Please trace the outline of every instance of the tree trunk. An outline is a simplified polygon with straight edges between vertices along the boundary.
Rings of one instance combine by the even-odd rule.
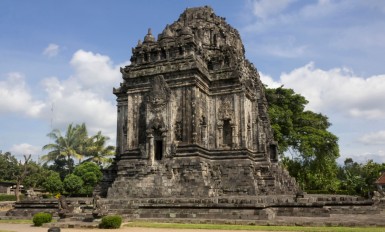
[[[24,164],[21,163],[21,161],[19,161],[19,164],[18,164],[21,170],[21,171],[16,177],[15,175],[16,182],[16,186],[15,193],[17,203],[19,200],[20,202],[20,186],[22,182],[23,182],[25,178],[28,173],[28,166],[27,168],[28,163],[31,158],[31,154],[27,157],[28,156],[24,155]]]
[[[20,181],[18,180],[16,184],[15,194],[16,198],[16,201],[19,202],[20,200]]]

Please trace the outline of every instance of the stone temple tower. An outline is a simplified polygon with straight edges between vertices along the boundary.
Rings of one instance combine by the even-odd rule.
[[[122,83],[113,92],[117,97],[117,153],[114,163],[106,172],[99,190],[101,195],[110,199],[177,198],[202,198],[288,194],[294,194],[298,189],[296,182],[278,164],[277,144],[274,140],[267,112],[267,103],[264,92],[264,88],[256,68],[245,57],[245,51],[238,31],[225,22],[224,18],[217,16],[210,7],[187,8],[175,22],[168,26],[155,38],[151,31],[132,50],[131,64],[121,69]]]

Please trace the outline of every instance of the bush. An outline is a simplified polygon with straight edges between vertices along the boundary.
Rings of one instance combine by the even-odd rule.
[[[16,201],[16,196],[14,194],[8,195],[10,194],[0,194],[0,201]],[[24,199],[24,195],[20,194],[20,200],[23,200]]]
[[[1,194],[0,197],[0,201],[16,201],[16,196],[14,195]]]
[[[80,177],[73,174],[70,174],[66,176],[63,182],[64,188],[70,195],[74,193],[79,193],[83,185],[83,181]]]
[[[343,195],[352,195],[352,194],[348,192],[350,191],[344,190],[338,190],[334,191],[324,190],[306,190],[306,193],[311,194],[326,194]]]
[[[40,226],[45,223],[51,222],[52,220],[52,215],[50,213],[46,213],[42,212],[40,213],[36,213],[33,217],[33,222],[35,226]]]
[[[63,188],[63,184],[61,179],[59,173],[52,172],[51,175],[47,176],[47,177],[43,183],[42,185],[45,190],[49,192],[54,194],[57,193],[61,192],[61,191]]]
[[[100,225],[99,223],[99,228],[110,229],[115,229],[120,228],[122,221],[122,220],[121,216],[117,215],[109,215],[111,216],[106,216],[102,218]]]

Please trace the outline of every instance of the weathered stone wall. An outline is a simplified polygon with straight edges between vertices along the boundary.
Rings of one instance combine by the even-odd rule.
[[[296,189],[294,180],[284,171],[277,165],[273,165],[270,163],[257,163],[249,159],[213,160],[198,156],[194,157],[189,156],[183,157],[175,157],[168,160],[156,161],[151,165],[147,165],[149,161],[145,159],[137,160],[120,160],[118,164],[117,178],[112,185],[108,193],[109,198],[129,198],[200,197],[229,196],[248,196],[274,194],[295,193]]]
[[[7,211],[13,208],[13,206],[15,202],[13,201],[2,201],[4,202],[0,202],[0,211]]]
[[[118,213],[127,219],[132,219],[136,220],[150,218],[155,220],[168,221],[177,221],[192,222],[191,220],[205,221],[210,223],[220,220],[227,223],[246,223],[255,220],[272,220],[281,221],[280,225],[291,224],[290,222],[303,223],[299,218],[315,218],[310,220],[317,220],[323,222],[319,225],[333,219],[333,224],[338,225],[343,225],[351,222],[345,222],[343,218],[338,222],[338,217],[342,218],[348,215],[359,218],[361,214],[365,216],[371,215],[375,219],[374,224],[382,224],[378,219],[385,210],[380,207],[374,206],[372,201],[350,196],[326,195],[322,196],[312,195],[306,195],[303,197],[297,198],[292,195],[275,195],[273,196],[264,196],[250,197],[246,196],[232,197],[227,196],[206,198],[197,198],[193,197],[187,198],[140,198],[113,200],[115,199],[105,199],[103,204],[108,205],[110,214]],[[318,223],[317,222],[307,222],[308,225],[313,225]]]
[[[131,64],[121,69],[123,80],[119,88],[114,89],[118,104],[117,135],[117,155],[114,163],[106,173],[105,178],[98,191],[104,196],[108,194],[108,198],[179,197],[247,196],[289,193],[293,194],[299,189],[294,180],[277,163],[277,151],[267,113],[267,103],[258,73],[254,66],[245,59],[243,46],[238,32],[226,23],[224,19],[215,15],[210,7],[187,9],[176,22],[167,26],[157,39],[149,31],[145,38],[132,51]]]

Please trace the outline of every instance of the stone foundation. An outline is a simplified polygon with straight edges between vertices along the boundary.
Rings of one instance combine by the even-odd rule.
[[[275,196],[241,197],[195,198],[146,198],[124,199],[117,200],[109,199],[104,199],[101,203],[107,207],[109,214],[118,214],[123,216],[127,220],[151,220],[153,219],[171,221],[208,220],[214,220],[218,219],[231,221],[238,220],[272,220],[276,218],[288,217],[299,218],[307,217],[322,218],[329,218],[333,215],[343,214],[356,215],[362,214],[367,215],[378,215],[384,211],[381,207],[375,206],[371,200],[366,200],[358,197],[350,196],[322,195],[306,195],[302,198],[297,198],[293,195],[276,195]]]

